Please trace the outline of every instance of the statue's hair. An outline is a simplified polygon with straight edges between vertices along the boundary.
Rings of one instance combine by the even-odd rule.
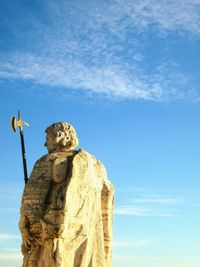
[[[73,126],[68,123],[64,122],[56,122],[58,123],[53,123],[53,124],[46,128],[45,132],[54,136],[59,140],[60,140],[59,145],[59,147],[62,147],[68,149],[73,149],[78,146],[78,138],[76,134],[76,132]]]

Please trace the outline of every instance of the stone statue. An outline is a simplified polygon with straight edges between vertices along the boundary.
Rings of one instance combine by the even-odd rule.
[[[106,171],[101,162],[97,160],[91,155],[82,149],[78,150],[73,150],[78,144],[78,139],[75,130],[70,124],[63,122],[53,124],[46,129],[46,145],[48,150],[48,154],[42,157],[36,162],[29,179],[25,186],[22,198],[20,219],[19,226],[22,236],[23,267],[107,267],[111,266],[111,246],[113,215],[113,205],[114,191],[113,186],[107,178]]]

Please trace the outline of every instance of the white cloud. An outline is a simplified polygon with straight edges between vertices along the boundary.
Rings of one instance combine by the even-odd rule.
[[[10,253],[6,252],[4,253],[0,253],[0,260],[21,260],[22,258],[22,257],[21,253],[12,253],[14,252]]]
[[[0,260],[22,260],[22,255],[19,249],[18,248],[14,248],[10,247],[10,248],[1,249],[0,256]]]
[[[140,208],[129,206],[118,206],[114,209],[114,213],[117,215],[125,215],[142,216],[147,216],[145,215],[149,214],[150,210],[142,208]]]
[[[94,66],[96,67],[89,67],[78,61],[70,61],[66,62],[62,60],[55,62],[45,58],[40,58],[23,54],[23,55],[14,56],[21,59],[20,65],[17,59],[15,60],[11,57],[10,63],[0,63],[0,78],[12,79],[12,78],[32,81],[39,84],[48,85],[54,87],[60,86],[59,87],[63,88],[63,94],[68,92],[69,89],[73,89],[86,90],[86,92],[92,92],[98,94],[102,94],[106,96],[112,96],[118,98],[141,99],[159,101],[166,101],[172,98],[177,99],[186,97],[183,92],[179,92],[170,85],[178,79],[172,79],[165,82],[162,77],[139,76],[136,72],[130,76],[122,66],[109,64],[102,67]],[[191,96],[191,91],[189,91],[185,94]]]
[[[142,239],[140,240],[114,240],[113,243],[113,247],[116,248],[122,248],[139,247],[143,247],[147,245],[151,244],[155,242],[155,240],[151,239]]]
[[[168,197],[158,197],[160,196],[153,197],[152,196],[145,198],[146,197],[137,198],[139,199],[134,199],[134,202],[138,203],[149,204],[165,204],[167,205],[172,204],[176,204],[180,202],[180,200],[176,198]]]
[[[171,30],[175,31],[180,29],[194,33],[200,33],[200,20],[199,22],[200,15],[199,11],[200,7],[200,2],[195,0],[189,0],[167,1],[163,0],[159,1],[148,0],[134,1],[124,1],[118,0],[117,2],[121,5],[122,9],[121,14],[128,16],[133,21],[134,25],[140,28],[145,28],[152,25],[158,27],[162,31]]]
[[[134,188],[123,188],[116,192],[116,203],[115,214],[125,216],[138,216],[159,217],[175,217],[180,215],[181,209],[191,201],[185,193],[176,191],[154,188],[132,187]]]
[[[193,88],[187,89],[188,75],[181,72],[178,64],[172,66],[171,60],[160,58],[155,67],[155,73],[149,73],[143,69],[143,63],[147,61],[144,50],[145,44],[140,41],[141,32],[148,31],[149,27],[154,27],[158,33],[178,32],[182,34],[186,32],[197,35],[200,33],[200,2],[187,0],[171,1],[155,1],[151,0],[139,1],[118,0],[114,1],[86,1],[82,2],[78,1],[69,2],[63,1],[56,2],[50,0],[45,6],[45,10],[49,24],[43,24],[35,19],[31,21],[32,29],[27,34],[16,32],[17,36],[26,36],[27,49],[20,53],[16,51],[1,55],[0,70],[0,78],[7,79],[18,79],[31,81],[40,85],[63,88],[63,95],[71,90],[80,90],[91,93],[102,94],[109,97],[161,101],[165,101],[173,99],[192,99],[200,94]],[[161,66],[162,60],[166,60],[165,67]]]
[[[20,239],[20,236],[11,234],[4,233],[0,233],[0,243],[2,241],[6,241],[11,240]]]
[[[15,252],[20,253],[20,252],[19,248],[15,248],[9,247],[11,248],[6,248],[2,249],[2,251],[7,252]]]
[[[172,217],[176,216],[174,213],[165,211],[165,210],[163,211],[161,210],[144,208],[133,206],[123,205],[125,206],[117,206],[114,211],[114,212],[116,215],[131,216],[140,216],[157,217]]]
[[[163,266],[178,267],[189,267],[187,266],[194,267],[199,267],[199,262],[198,258],[194,259],[189,257],[187,258],[176,257],[178,258],[171,257],[169,260],[169,257],[165,257],[157,255],[158,256],[154,255],[150,256],[148,255],[138,256],[132,255],[125,253],[124,254],[120,253],[115,253],[113,256],[113,265],[116,267],[120,267],[124,265],[127,267],[134,267],[132,266],[141,267],[159,267]]]

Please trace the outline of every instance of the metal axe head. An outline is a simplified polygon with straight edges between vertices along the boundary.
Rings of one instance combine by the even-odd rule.
[[[11,122],[11,126],[14,132],[16,132],[17,127],[19,127],[21,132],[23,128],[23,125],[29,126],[30,125],[26,122],[22,120],[19,110],[18,113],[18,120],[14,117],[16,116],[12,117]]]

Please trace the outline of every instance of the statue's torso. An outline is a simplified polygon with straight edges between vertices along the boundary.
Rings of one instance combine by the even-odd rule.
[[[61,258],[62,265],[54,265],[54,260],[50,263],[46,265],[42,259],[37,261],[43,262],[41,267],[54,267],[58,266],[67,267],[109,267],[110,257],[107,252],[108,242],[111,238],[111,228],[108,228],[108,220],[110,225],[112,224],[113,194],[113,187],[107,179],[105,171],[102,164],[86,152],[82,150],[69,153],[60,152],[47,155],[37,161],[31,174],[28,182],[25,187],[22,199],[21,214],[21,230],[23,235],[23,229],[28,228],[31,234],[38,239],[41,247],[44,246],[47,254],[48,249],[58,252],[55,261]],[[41,266],[36,264],[34,267]],[[27,257],[31,257],[30,253]]]

